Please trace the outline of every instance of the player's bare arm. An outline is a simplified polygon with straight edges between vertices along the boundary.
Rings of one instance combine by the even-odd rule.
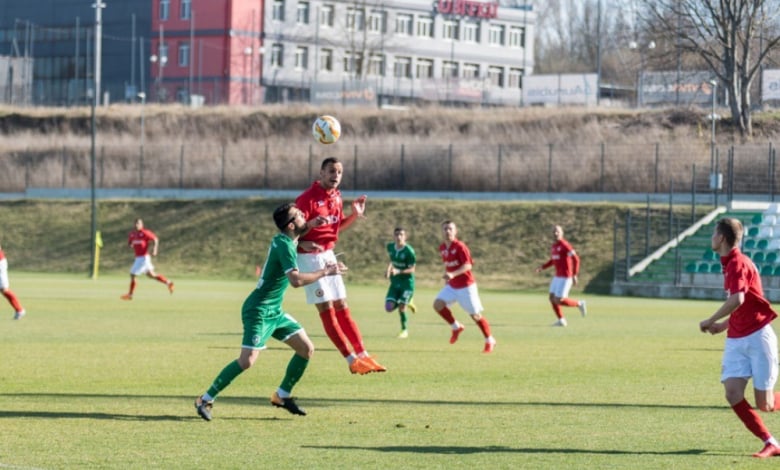
[[[312,283],[323,277],[345,273],[349,269],[341,262],[326,265],[324,268],[313,272],[303,273],[296,269],[293,270],[287,273],[288,281],[289,279],[291,287],[301,287]]]
[[[718,321],[728,316],[744,303],[745,299],[745,295],[743,291],[738,293],[732,294],[710,318],[702,321],[699,326],[701,332],[708,332],[712,334],[716,334],[726,330],[728,325],[727,320],[718,324]]]
[[[341,224],[340,229],[345,229],[352,225],[353,222],[359,218],[365,217],[365,209],[366,205],[367,195],[362,195],[354,200],[351,205],[352,211],[350,215],[343,220]]]
[[[445,271],[443,278],[446,280],[449,280],[454,278],[471,270],[473,265],[470,263],[465,263],[457,269],[453,271]]]

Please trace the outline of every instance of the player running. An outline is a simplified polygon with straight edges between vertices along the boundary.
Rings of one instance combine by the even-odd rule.
[[[130,272],[130,281],[129,292],[120,297],[124,300],[132,300],[136,284],[136,276],[145,274],[149,277],[165,284],[171,294],[174,292],[174,283],[161,274],[156,274],[151,259],[152,256],[157,256],[159,240],[157,236],[151,230],[144,228],[144,224],[142,218],[135,219],[135,230],[131,232],[128,237],[128,245],[135,251],[135,260]],[[152,245],[152,251],[150,256],[149,249],[150,242]]]

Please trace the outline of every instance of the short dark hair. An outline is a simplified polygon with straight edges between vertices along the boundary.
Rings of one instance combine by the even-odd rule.
[[[275,209],[273,214],[273,218],[276,225],[279,230],[284,230],[287,225],[290,221],[290,211],[295,207],[295,203],[285,203]]]
[[[323,160],[321,165],[321,169],[324,169],[330,164],[342,163],[338,158],[334,157],[328,157]]]
[[[738,245],[741,241],[743,234],[743,227],[741,222],[735,218],[730,218],[722,218],[717,222],[716,231],[724,237],[727,244],[733,247]]]
[[[406,232],[406,231],[403,227],[399,226],[394,229],[394,233],[402,232]]]

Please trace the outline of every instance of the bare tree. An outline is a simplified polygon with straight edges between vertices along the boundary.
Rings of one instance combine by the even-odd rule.
[[[772,51],[778,48],[780,40],[778,14],[780,10],[780,0],[643,0],[643,7],[640,11],[649,33],[676,42],[681,49],[699,56],[707,65],[724,89],[729,103],[733,124],[739,129],[742,136],[749,138],[752,134],[751,101],[751,87],[763,62]]]

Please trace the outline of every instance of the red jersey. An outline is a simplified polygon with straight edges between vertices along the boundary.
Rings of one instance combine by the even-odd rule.
[[[311,241],[323,246],[325,250],[333,249],[338,239],[338,232],[343,219],[343,203],[340,191],[336,189],[327,191],[320,185],[319,181],[315,181],[309,188],[299,195],[295,202],[296,206],[303,212],[307,221],[323,215],[329,221],[321,226],[312,228],[304,235],[300,237],[298,241]],[[298,244],[298,252],[305,252]]]
[[[551,246],[551,257],[542,267],[543,270],[552,265],[555,265],[555,276],[560,277],[565,277],[569,278],[578,275],[580,260],[572,246],[564,239],[559,239]]]
[[[447,272],[452,272],[458,269],[465,264],[474,264],[470,252],[467,246],[459,240],[455,239],[450,244],[448,249],[446,243],[442,243],[439,248]],[[475,283],[474,273],[470,270],[465,273],[459,275],[449,280],[448,283],[452,288],[464,288]]]
[[[127,243],[134,249],[136,257],[145,256],[148,254],[149,242],[157,239],[157,237],[151,230],[145,229],[130,232]]]
[[[757,269],[752,260],[742,253],[735,246],[726,257],[720,257],[724,275],[724,288],[729,296],[743,291],[746,300],[729,316],[727,336],[731,338],[737,338],[747,336],[757,331],[767,325],[777,317],[777,313],[772,309],[770,304],[764,297],[761,279]]]
[[[6,259],[5,258],[5,257],[4,253],[2,249],[0,249],[0,260]]]

